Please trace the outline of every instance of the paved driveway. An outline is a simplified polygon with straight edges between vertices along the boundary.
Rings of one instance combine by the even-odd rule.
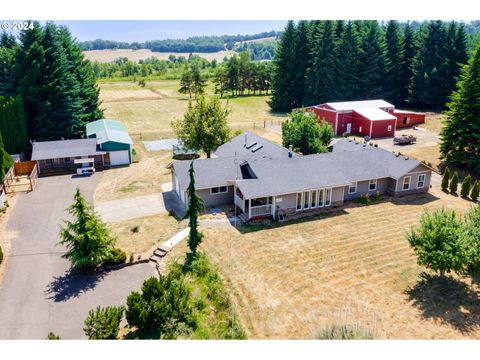
[[[155,194],[132,197],[110,201],[97,203],[95,205],[95,210],[101,215],[103,220],[107,222],[116,222],[145,216],[149,216],[164,213],[166,212],[162,193],[155,193]]]
[[[57,246],[60,219],[66,218],[65,208],[72,202],[75,190],[78,185],[89,201],[102,174],[98,173],[89,178],[73,178],[69,176],[60,176],[41,178],[34,192],[20,195],[7,224],[7,231],[19,231],[19,237],[12,242],[12,249],[3,281],[0,285],[0,339],[44,339],[50,330],[66,339],[84,338],[83,331],[83,322],[89,310],[97,306],[125,304],[126,297],[131,291],[139,288],[144,279],[152,275],[155,271],[152,265],[143,264],[93,276],[80,275],[69,272],[69,262],[61,258],[63,247]]]

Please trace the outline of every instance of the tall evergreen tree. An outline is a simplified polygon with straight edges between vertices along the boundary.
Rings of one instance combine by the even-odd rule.
[[[187,190],[188,198],[189,205],[188,206],[187,212],[185,217],[189,219],[189,224],[190,230],[188,242],[189,247],[193,256],[195,256],[197,248],[200,244],[204,235],[199,231],[198,226],[198,217],[200,213],[204,206],[203,201],[196,193],[195,184],[195,177],[194,173],[193,160],[190,165],[189,172],[190,182],[189,186]]]
[[[402,68],[401,69],[402,76],[400,80],[400,95],[401,103],[407,103],[409,96],[409,86],[413,75],[412,68],[412,63],[417,51],[416,41],[415,34],[410,24],[408,22],[405,26],[403,36]]]
[[[461,164],[480,172],[480,121],[480,45],[479,45],[469,63],[463,70],[458,86],[458,90],[453,93],[452,100],[448,105],[447,118],[441,133],[441,139],[440,150],[443,158],[447,161]]]
[[[377,21],[367,21],[362,26],[362,40],[360,45],[359,64],[359,86],[358,97],[362,99],[367,99],[382,98],[384,94],[385,82],[385,49],[382,32]]]
[[[413,74],[410,93],[410,102],[415,105],[427,107],[435,109],[441,109],[445,101],[445,85],[444,87],[445,75],[446,35],[443,23],[440,21],[431,21],[425,27],[420,30],[420,42],[419,49],[413,63]]]
[[[352,100],[357,96],[359,84],[359,80],[358,76],[359,68],[358,58],[359,52],[359,43],[358,36],[352,21],[349,21],[346,25],[343,33],[338,43],[335,68],[336,70],[336,78],[337,82],[334,88],[334,100]]]
[[[12,154],[16,154],[26,150],[28,143],[28,139],[26,127],[26,122],[23,104],[21,96],[16,96],[5,99],[0,97],[0,132],[3,136],[5,140],[4,141],[5,150]]]
[[[272,98],[270,104],[273,111],[288,111],[300,105],[295,97],[295,92],[291,85],[294,82],[297,75],[295,67],[296,61],[295,45],[296,41],[296,28],[293,21],[288,21],[284,31],[281,36],[277,46],[276,54],[276,58],[274,61],[274,71],[272,79]]]
[[[386,57],[385,98],[397,105],[403,101],[402,94],[403,80],[404,75],[402,72],[402,65],[403,55],[402,40],[399,25],[397,21],[392,20],[387,23],[385,34]]]
[[[18,49],[18,45],[13,35],[10,35],[5,32],[4,31],[0,37],[0,96],[7,97],[15,95],[18,80],[17,75],[15,68],[16,57]]]
[[[294,79],[291,85],[293,93],[292,94],[293,100],[295,107],[299,107],[303,102],[304,96],[305,98],[306,76],[307,70],[310,65],[310,52],[308,36],[309,36],[309,25],[308,21],[299,21],[298,25],[295,32],[294,50],[296,55],[295,62],[296,62],[295,66],[296,70]]]
[[[327,20],[323,22],[321,30],[315,39],[313,39],[314,43],[311,52],[313,62],[311,66],[307,71],[305,102],[306,105],[316,104],[329,101],[333,97],[335,84],[336,43],[334,32],[334,21]]]

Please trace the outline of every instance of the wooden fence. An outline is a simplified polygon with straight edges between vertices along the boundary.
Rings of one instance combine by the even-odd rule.
[[[14,164],[6,174],[3,183],[3,187],[5,194],[15,192],[29,192],[33,191],[37,184],[38,178],[38,166],[36,161],[29,161],[25,162],[15,162]]]
[[[253,128],[254,130],[257,128],[266,128],[272,126],[281,126],[283,122],[288,121],[288,119],[282,120],[273,120],[273,119],[269,121],[265,120],[261,122],[253,122]]]

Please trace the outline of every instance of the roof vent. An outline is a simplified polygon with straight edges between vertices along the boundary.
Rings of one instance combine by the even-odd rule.
[[[257,143],[256,141],[255,141],[251,143],[246,146],[247,149],[249,149],[258,144]]]
[[[264,145],[258,145],[251,150],[253,153],[254,153],[264,147],[262,146]]]
[[[397,153],[394,155],[397,157],[399,157],[399,154]]]
[[[407,156],[406,155],[405,160],[409,160],[409,157]]]

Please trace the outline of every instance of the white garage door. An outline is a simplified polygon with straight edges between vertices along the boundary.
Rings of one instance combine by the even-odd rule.
[[[128,164],[130,163],[129,158],[129,152],[130,151],[127,150],[123,151],[113,151],[109,153],[110,157],[110,162],[111,166],[122,165]]]

